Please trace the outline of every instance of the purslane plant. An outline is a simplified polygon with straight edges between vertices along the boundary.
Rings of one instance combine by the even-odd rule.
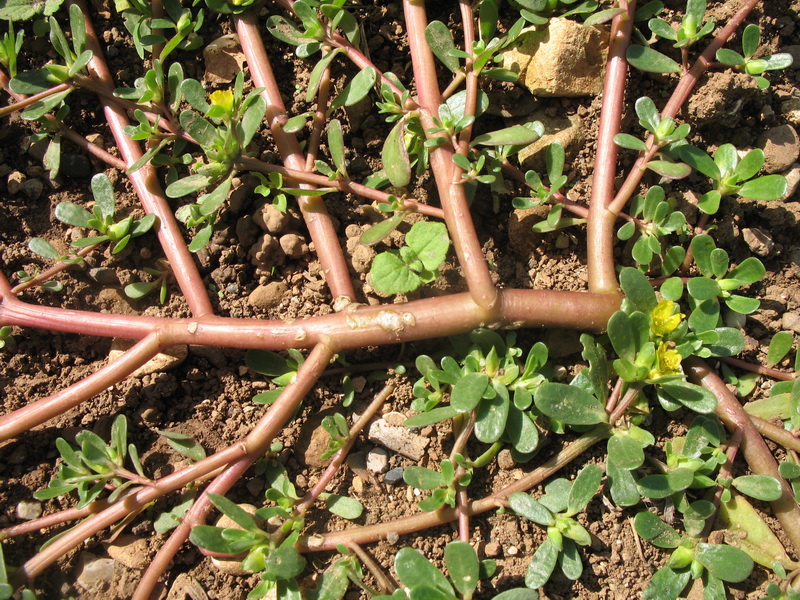
[[[424,3],[403,1],[413,78],[381,72],[364,53],[356,8],[339,1],[279,1],[260,22],[256,2],[207,0],[206,9],[227,15],[241,42],[251,80],[240,73],[231,86],[212,91],[185,75],[176,57],[197,45],[206,10],[167,0],[157,10],[137,1],[119,3],[138,55],[151,61],[143,77],[122,89],[112,80],[87,7],[77,0],[49,19],[52,47],[64,63],[15,74],[21,37],[10,30],[4,41],[0,82],[12,98],[9,108],[55,135],[45,158],[55,174],[63,136],[127,175],[147,217],[116,222],[113,188],[102,175],[93,179],[94,209],[61,203],[54,216],[65,223],[99,231],[73,256],[63,256],[48,242],[31,242],[31,248],[56,263],[13,287],[0,273],[0,334],[3,344],[28,328],[139,340],[121,359],[54,393],[0,418],[0,439],[9,439],[72,409],[124,379],[167,346],[186,344],[249,349],[245,364],[280,387],[253,400],[270,405],[244,438],[208,456],[181,435],[165,434],[193,462],[155,480],[125,469],[124,416],[115,419],[110,445],[88,431],[75,438],[81,449],[57,442],[65,463],[41,498],[77,492],[78,506],[0,531],[3,538],[84,519],[18,568],[19,585],[36,578],[53,562],[114,523],[128,521],[160,497],[186,490],[157,528],[173,531],[145,572],[133,599],[146,600],[187,539],[209,554],[244,555],[243,568],[259,573],[262,581],[248,596],[261,597],[274,588],[280,599],[298,598],[306,551],[338,550],[341,554],[308,597],[336,600],[346,595],[348,579],[372,596],[422,598],[492,596],[493,572],[470,545],[474,516],[505,506],[548,529],[546,540],[533,555],[526,589],[504,590],[497,598],[536,598],[558,562],[568,578],[578,578],[583,567],[575,544],[588,545],[591,536],[576,520],[601,485],[601,467],[585,466],[571,484],[561,477],[548,483],[544,497],[527,494],[600,441],[607,440],[607,484],[613,502],[628,507],[649,499],[670,498],[683,517],[685,535],[670,528],[655,515],[637,517],[639,535],[674,551],[645,592],[648,597],[678,597],[692,575],[718,597],[724,581],[740,581],[752,569],[752,552],[706,541],[718,511],[731,515],[747,538],[766,526],[757,513],[734,512],[735,489],[769,502],[791,545],[800,548],[796,460],[777,465],[759,430],[797,452],[796,438],[750,417],[703,359],[735,355],[744,347],[742,331],[723,326],[723,306],[744,315],[757,310],[758,301],[738,292],[762,278],[766,269],[754,258],[734,264],[708,233],[691,237],[660,188],[638,189],[646,171],[677,180],[696,170],[714,181],[700,208],[711,215],[724,195],[769,200],[782,196],[787,183],[777,176],[758,177],[764,155],[752,150],[740,160],[732,146],[722,145],[713,158],[684,142],[691,129],[674,119],[700,76],[758,2],[745,0],[692,65],[690,52],[710,33],[703,0],[690,0],[678,30],[656,18],[650,29],[681,48],[681,65],[646,47],[629,49],[634,5],[623,0],[595,21],[614,16],[590,206],[565,203],[564,151],[554,144],[547,151],[547,180],[512,166],[515,149],[543,135],[539,123],[500,128],[484,127],[488,96],[481,89],[481,76],[510,81],[514,75],[489,65],[521,34],[526,22],[540,23],[575,3],[520,1],[521,18],[500,32],[496,0],[459,5],[463,36],[454,36],[441,21],[428,22]],[[454,351],[440,359],[420,355],[409,427],[451,425],[451,454],[438,465],[408,467],[405,482],[432,491],[412,516],[308,536],[304,516],[318,499],[339,517],[359,518],[359,502],[326,492],[361,428],[395,388],[386,386],[351,430],[343,414],[324,423],[331,436],[331,466],[305,496],[276,458],[276,438],[337,355],[351,349],[452,336]],[[215,310],[192,253],[207,247],[239,173],[260,174],[261,193],[286,212],[290,203],[300,209],[332,297],[328,313],[295,321],[229,318]],[[509,289],[497,284],[473,221],[476,205],[511,188],[505,173],[532,188],[534,199],[521,204],[553,203],[547,228],[578,224],[561,216],[562,208],[576,210],[587,226],[588,291]],[[153,228],[188,309],[184,318],[108,314],[38,306],[18,297],[28,286],[54,284],[53,278],[109,240],[115,252]],[[387,294],[407,293],[434,279],[451,243],[467,292],[367,307],[351,279],[334,221],[326,209],[340,192],[359,194],[394,214],[364,241],[380,242],[412,211],[428,216],[413,226],[399,252],[379,254],[373,263],[370,285]],[[381,167],[362,184],[351,179],[341,109],[378,96],[377,114],[386,118]],[[457,520],[459,539],[443,549],[449,580],[412,548],[398,551],[394,565],[403,587],[397,587],[359,545],[432,527]],[[570,377],[548,364],[548,347],[538,342],[526,353],[493,329],[560,326],[580,330],[586,367]],[[620,133],[627,56],[636,67],[682,74],[670,99],[661,110],[647,97],[634,102],[646,139]],[[303,113],[288,115],[262,36],[264,30],[293,47],[297,58],[313,62]],[[121,157],[93,149],[66,117],[76,88],[96,94]],[[644,423],[649,411],[680,409],[701,413],[683,438],[666,440],[664,460],[645,465],[644,451],[657,442]],[[474,474],[508,445],[515,460],[534,467],[521,478],[477,500]],[[265,505],[252,517],[225,496],[253,465],[267,484]],[[639,233],[632,259],[641,268],[616,269],[613,228],[630,202],[623,238]],[[799,386],[775,385],[773,399],[787,422],[796,427]],[[722,450],[721,420],[738,438],[752,474],[734,476],[731,464],[738,442]],[[262,129],[278,152],[281,165],[255,159],[252,143]],[[616,186],[616,145],[636,150],[639,155],[621,185]],[[330,73],[348,60],[359,69],[335,94]],[[240,528],[216,528],[203,523],[212,507],[229,516]],[[746,33],[742,70],[756,74],[753,29]],[[696,266],[698,276],[672,276],[655,289],[646,276],[652,264],[662,277]],[[434,185],[428,205],[409,196],[428,173]],[[542,435],[567,441],[549,458],[542,457]],[[767,589],[769,597],[795,593],[784,569],[782,587]],[[377,591],[364,582],[361,564],[380,584]],[[768,359],[777,363],[786,343],[784,335]],[[188,245],[180,224],[200,228]],[[597,9],[589,1],[571,9],[574,14]],[[710,490],[715,497],[695,499],[695,490]],[[168,270],[157,271],[163,291]],[[295,133],[309,134],[302,146]]]

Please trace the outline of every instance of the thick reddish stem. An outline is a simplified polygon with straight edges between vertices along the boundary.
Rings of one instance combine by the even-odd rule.
[[[236,28],[254,81],[257,87],[264,88],[262,95],[267,102],[267,112],[266,117],[274,139],[286,166],[298,170],[305,170],[306,164],[297,139],[283,130],[286,110],[260,35],[260,29],[255,15],[251,10],[234,17]],[[325,207],[322,198],[317,196],[299,197],[298,204],[316,248],[317,255],[334,299],[347,298],[354,302],[356,297],[345,259],[332,220]]]
[[[474,300],[489,316],[498,308],[498,292],[493,282],[476,232],[463,186],[460,182],[453,183],[454,165],[452,161],[454,150],[446,143],[430,150],[430,164],[434,174],[448,229],[468,286]],[[427,44],[424,33],[428,23],[423,0],[404,0],[403,4],[409,37],[409,45],[420,104],[420,119],[425,132],[435,128],[432,116],[437,114],[441,100],[433,54]]]
[[[159,220],[158,236],[177,282],[193,314],[197,317],[213,314],[213,310],[201,276],[183,239],[181,230],[173,215],[157,177],[155,169],[148,164],[128,175],[146,213],[156,214]],[[142,152],[138,144],[124,133],[124,128],[130,124],[123,109],[116,104],[100,97],[107,121],[127,167],[131,166],[141,158]],[[112,88],[113,79],[103,58],[103,54],[91,23],[90,16],[82,0],[73,1],[84,13],[86,25],[86,45],[94,54],[87,67],[91,77]]]
[[[619,6],[627,11],[613,18],[603,95],[603,102],[598,132],[596,157],[593,175],[587,234],[587,260],[589,288],[594,293],[615,293],[618,289],[613,252],[615,214],[608,209],[614,195],[614,185],[616,174],[617,147],[612,138],[619,132],[622,118],[627,67],[625,54],[629,44],[636,1],[620,0]]]

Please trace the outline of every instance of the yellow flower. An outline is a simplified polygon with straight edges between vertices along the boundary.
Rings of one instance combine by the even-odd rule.
[[[654,335],[661,337],[665,336],[676,329],[685,315],[681,313],[673,314],[675,305],[673,301],[662,299],[654,309],[651,314],[651,330]]]
[[[231,114],[233,110],[234,97],[231,91],[218,90],[211,93],[209,98],[212,105],[221,106],[227,114]]]
[[[656,352],[656,368],[650,371],[648,375],[648,379],[653,380],[666,376],[678,374],[682,358],[679,352],[673,348],[674,344],[665,342],[661,342]]]

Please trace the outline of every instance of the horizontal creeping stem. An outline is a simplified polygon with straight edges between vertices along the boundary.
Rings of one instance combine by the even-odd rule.
[[[383,345],[464,333],[476,328],[556,327],[601,332],[610,317],[619,307],[621,297],[617,295],[553,290],[498,290],[498,308],[489,312],[478,306],[469,293],[454,294],[445,298],[422,299],[402,304],[380,306],[352,305],[342,312],[308,318],[294,323],[277,320],[242,319],[211,316],[181,319],[105,314],[32,305],[6,294],[0,305],[0,325],[12,325],[99,336],[139,339],[156,332],[161,345],[194,344],[233,348],[278,350],[292,348],[311,348],[322,341],[337,351],[371,345]]]

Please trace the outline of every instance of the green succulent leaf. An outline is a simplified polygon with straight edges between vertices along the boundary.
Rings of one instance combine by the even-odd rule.
[[[521,493],[514,493],[509,496],[509,504],[514,512],[540,525],[547,527],[555,524],[555,519],[551,511],[539,502],[527,494]]]
[[[756,499],[764,501],[774,501],[779,499],[782,495],[782,487],[780,482],[775,478],[768,475],[746,475],[734,478],[732,484],[739,492]]]
[[[535,553],[527,569],[525,577],[525,583],[528,588],[534,589],[541,588],[549,579],[556,565],[559,553],[554,544],[548,538],[539,547]]]
[[[469,543],[458,541],[452,541],[445,546],[444,558],[451,581],[458,592],[464,597],[470,597],[477,587],[480,567],[476,551]]]
[[[736,583],[745,580],[751,573],[754,565],[753,561],[745,552],[731,546],[705,543],[699,543],[696,548],[695,559],[716,577],[723,581]]]
[[[405,586],[413,589],[423,582],[427,585],[450,597],[454,596],[454,590],[444,575],[437,569],[417,550],[410,548],[403,548],[397,554],[395,560],[395,569],[400,580]]]
[[[679,64],[665,55],[648,47],[639,45],[631,45],[628,49],[626,55],[627,61],[633,66],[638,69],[646,72],[663,73],[681,73],[681,68]]]
[[[558,383],[547,382],[541,385],[534,394],[534,400],[537,408],[550,417],[571,425],[591,425],[608,422],[608,416],[602,404],[592,395],[586,391],[577,387]]]

